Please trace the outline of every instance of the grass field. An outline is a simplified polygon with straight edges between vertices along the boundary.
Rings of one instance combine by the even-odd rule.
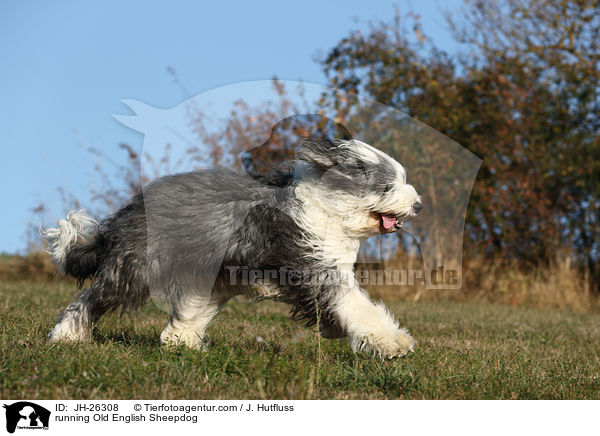
[[[168,349],[160,345],[158,338],[168,316],[150,304],[134,315],[110,315],[102,319],[95,331],[95,343],[48,345],[45,340],[58,312],[70,302],[75,292],[72,285],[66,282],[54,284],[18,282],[0,283],[0,399],[134,399],[434,399],[600,399],[600,317],[596,314],[583,314],[478,303],[440,302],[390,303],[391,310],[411,332],[418,343],[415,353],[401,360],[381,362],[364,355],[354,355],[345,340],[328,341],[320,339],[314,331],[289,320],[286,307],[275,303],[248,304],[236,299],[226,306],[210,329],[210,350],[204,353],[182,348]]]

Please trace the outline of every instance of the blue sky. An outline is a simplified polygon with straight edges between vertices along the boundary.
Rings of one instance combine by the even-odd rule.
[[[0,252],[17,252],[23,250],[25,226],[32,216],[29,209],[44,201],[50,208],[48,225],[64,212],[57,188],[62,185],[85,201],[94,164],[85,149],[91,146],[99,148],[118,159],[122,157],[116,146],[123,141],[141,149],[143,137],[116,121],[111,115],[129,113],[120,100],[126,98],[136,99],[160,108],[168,108],[182,102],[185,96],[165,69],[173,66],[191,96],[221,86],[242,81],[278,78],[326,84],[325,77],[314,58],[332,47],[352,29],[368,30],[370,21],[389,20],[395,14],[392,2],[334,1],[271,2],[267,1],[171,2],[54,2],[14,1],[0,3],[0,127],[3,156],[0,166],[0,183],[4,207],[0,216]],[[433,0],[411,3],[400,1],[395,4],[403,11],[413,10],[421,15],[425,31],[444,49],[451,52],[455,50],[440,9],[456,9],[460,1],[439,2]]]

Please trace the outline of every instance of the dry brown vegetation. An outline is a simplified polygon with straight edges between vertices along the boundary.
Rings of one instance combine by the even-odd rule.
[[[524,270],[516,264],[507,266],[501,263],[474,261],[464,261],[463,268],[463,281],[461,290],[429,290],[424,287],[414,286],[399,286],[373,285],[365,287],[373,297],[393,301],[430,301],[443,300],[499,303],[515,306],[522,305],[539,308],[547,308],[585,312],[600,312],[600,298],[590,287],[588,278],[566,261],[555,265]],[[401,262],[395,261],[395,263],[384,264],[384,268],[407,268],[411,261]]]
[[[600,312],[600,297],[590,288],[588,279],[567,262],[544,268],[537,268],[526,271],[521,270],[517,264],[510,266],[466,260],[463,269],[463,285],[461,290],[429,290],[424,287],[377,284],[364,286],[374,298],[381,298],[388,301],[476,301],[506,304],[514,306],[524,305],[539,308],[565,309],[580,312]],[[25,256],[0,256],[0,281],[6,282],[25,281],[53,283],[59,281],[75,288],[75,281],[58,273],[48,254],[44,252],[35,252]],[[397,258],[382,265],[366,265],[365,269],[382,268],[401,269],[420,268],[419,260],[405,257]],[[357,269],[363,267],[357,264]]]
[[[36,251],[25,256],[13,255],[0,255],[0,281],[6,282],[13,281],[21,281],[25,280],[32,281],[54,281],[57,277],[56,267],[52,262],[49,255],[44,252]]]

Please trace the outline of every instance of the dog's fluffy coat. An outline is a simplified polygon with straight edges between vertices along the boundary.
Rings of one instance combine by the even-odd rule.
[[[49,336],[51,341],[91,339],[92,325],[108,310],[119,308],[136,308],[154,295],[168,302],[173,313],[161,336],[163,342],[203,348],[206,327],[229,298],[241,294],[260,299],[271,298],[291,304],[294,318],[313,324],[318,321],[323,337],[347,337],[354,351],[363,350],[385,358],[403,356],[413,349],[413,341],[406,330],[402,329],[383,305],[373,303],[353,278],[352,272],[361,240],[382,232],[394,231],[421,209],[420,198],[414,188],[407,184],[404,168],[388,155],[360,141],[303,141],[299,148],[294,172],[251,177],[225,169],[218,169],[167,176],[152,183],[120,210],[98,224],[83,212],[71,212],[56,228],[43,231],[53,260],[63,272],[83,281],[91,277],[91,285],[80,292],[76,301],[64,309]],[[264,271],[302,271],[309,279],[291,283],[274,276],[244,285],[235,275],[244,269]]]

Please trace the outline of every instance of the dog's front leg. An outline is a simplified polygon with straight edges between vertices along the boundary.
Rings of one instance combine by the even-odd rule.
[[[366,292],[359,287],[358,283],[354,283],[338,291],[331,301],[331,308],[335,315],[340,326],[346,334],[352,348],[356,352],[360,350],[385,358],[401,357],[413,351],[414,342],[406,329],[400,329],[397,322],[382,303],[375,303],[371,300]]]

